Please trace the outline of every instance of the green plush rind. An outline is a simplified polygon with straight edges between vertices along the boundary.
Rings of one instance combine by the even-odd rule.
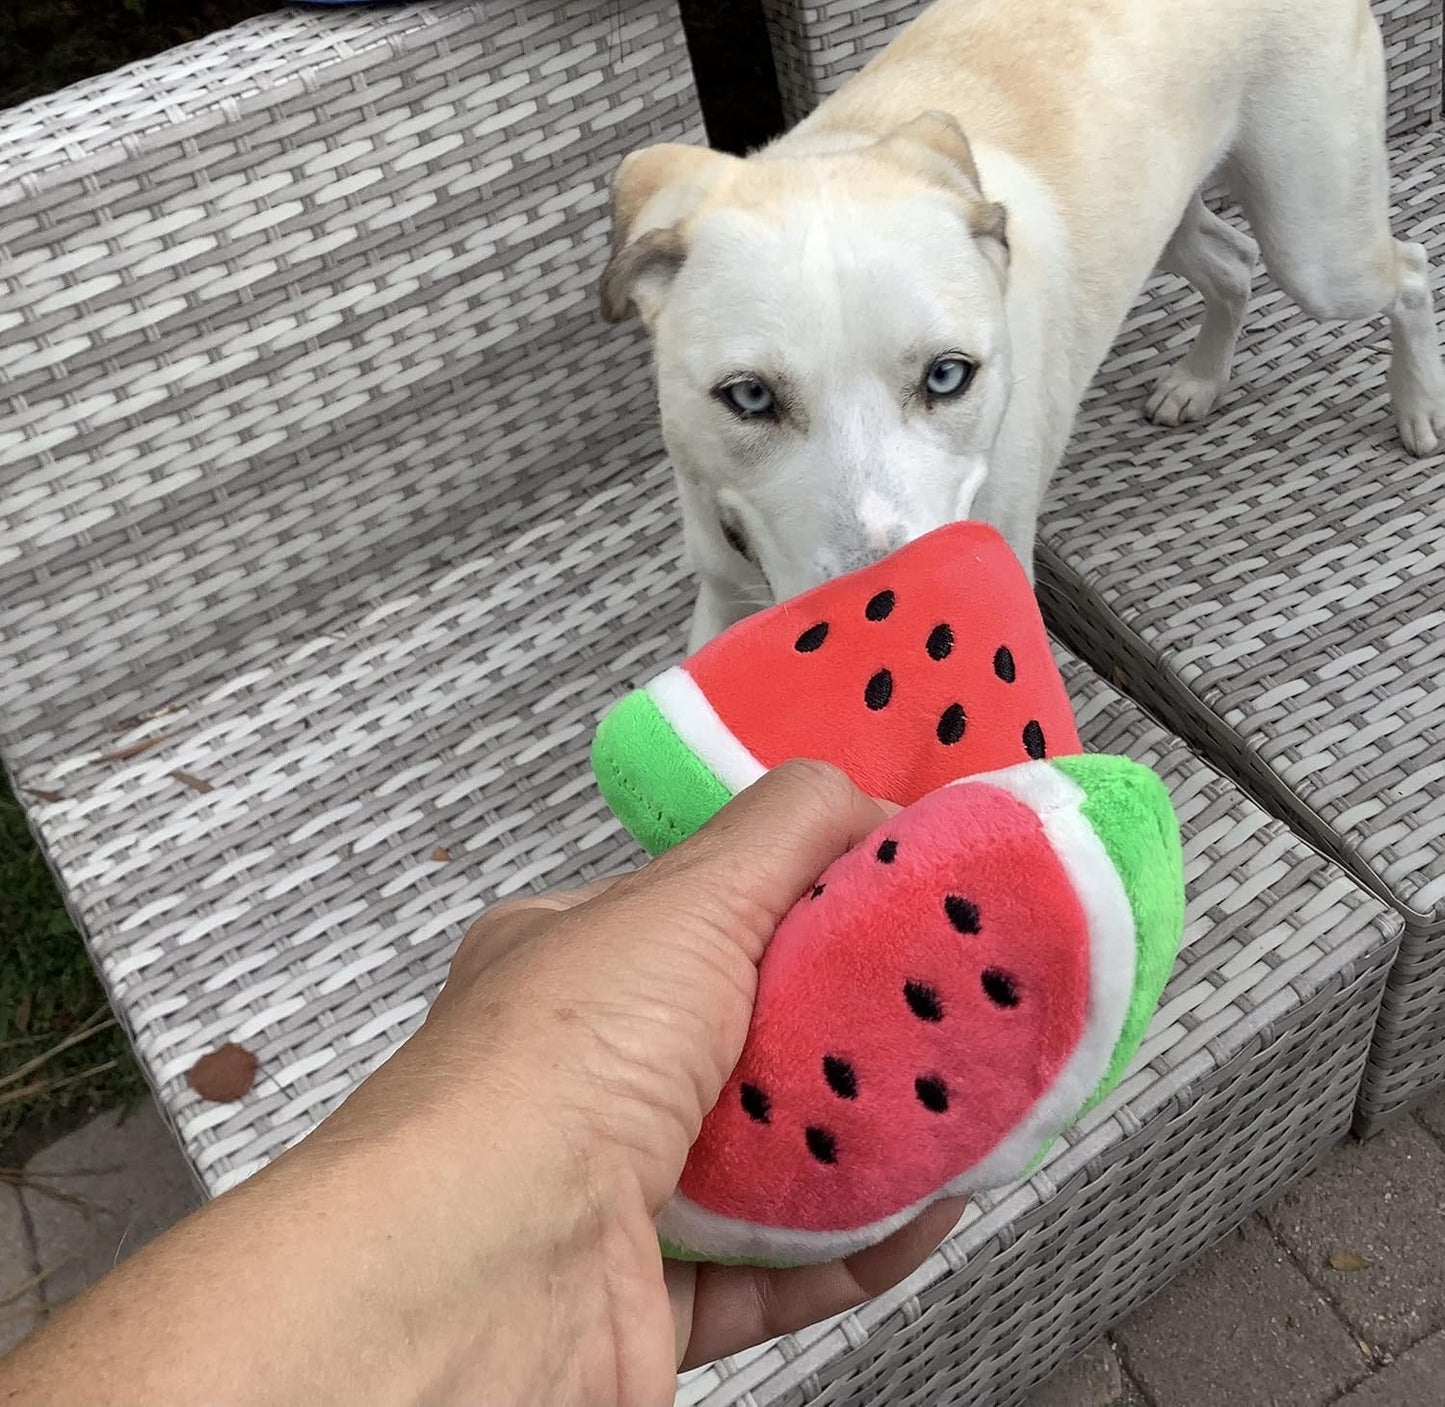
[[[601,719],[592,744],[591,763],[601,791],[612,812],[650,855],[658,855],[690,836],[726,804],[732,794],[673,729],[649,694],[639,689],[623,698]]]
[[[755,1258],[731,1257],[719,1255],[705,1255],[676,1244],[659,1234],[659,1245],[664,1259],[683,1262],[755,1267],[773,1269],[795,1269],[794,1263],[786,1261],[774,1261]]]
[[[1114,1088],[1138,1049],[1175,962],[1182,938],[1184,918],[1184,879],[1182,845],[1178,823],[1167,788],[1153,771],[1126,758],[1090,754],[1052,759],[1053,766],[1070,778],[1086,793],[1081,810],[1104,847],[1123,884],[1134,920],[1136,945],[1136,972],[1126,1019],[1105,1074],[1080,1113],[1092,1108]]]

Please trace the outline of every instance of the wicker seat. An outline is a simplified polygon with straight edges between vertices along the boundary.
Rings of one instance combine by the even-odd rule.
[[[14,781],[163,1103],[211,1190],[243,1178],[301,1134],[407,1031],[440,980],[460,922],[491,894],[590,874],[626,853],[589,784],[584,747],[595,714],[639,666],[671,648],[686,597],[642,334],[605,328],[596,314],[595,278],[607,244],[607,183],[623,151],[646,138],[702,140],[684,38],[671,1],[483,0],[376,10],[281,12],[0,116],[9,197],[0,215],[0,742]],[[265,1074],[242,1105],[203,1105],[183,1080],[197,1054],[230,1039],[260,1054]]]
[[[585,749],[598,710],[678,652],[691,599],[640,337],[597,326],[591,284],[605,245],[604,183],[619,152],[638,142],[698,135],[682,38],[668,1],[481,0],[378,11],[274,16],[0,117],[11,196],[0,216],[0,445],[0,749],[164,1108],[211,1191],[238,1182],[313,1126],[420,1018],[465,922],[493,895],[580,880],[633,856],[590,784]],[[1401,919],[1079,663],[1065,662],[1087,741],[1155,762],[1172,785],[1188,833],[1189,943],[1134,1070],[1030,1181],[984,1202],[912,1282],[860,1313],[690,1379],[690,1397],[933,1402],[1010,1402],[1318,1157],[1346,1129]],[[196,1056],[229,1039],[257,1052],[262,1077],[239,1104],[205,1104],[183,1078]]]
[[[1336,857],[1405,916],[1406,930],[1361,1091],[1356,1127],[1368,1133],[1445,1082],[1445,690],[1439,684],[1445,606],[1439,586],[1445,551],[1445,456],[1411,462],[1397,444],[1386,400],[1384,328],[1313,324],[1263,278],[1246,321],[1233,386],[1209,423],[1168,433],[1142,422],[1147,387],[1193,337],[1199,301],[1176,280],[1160,279],[1141,300],[1078,423],[1069,460],[1051,490],[1041,535],[1040,584],[1050,620],[1070,642],[1312,841]],[[1440,0],[1374,0],[1387,41],[1398,232],[1429,245],[1439,286],[1445,259],[1445,130],[1442,125]],[[924,5],[917,0],[882,7],[855,0],[811,4],[766,0],[787,110],[797,117],[835,87]]]
[[[1241,342],[1234,385],[1211,420],[1190,432],[1162,432],[1141,420],[1146,386],[1197,326],[1198,303],[1181,285],[1164,287],[1131,322],[1116,349],[1114,370],[1081,415],[1068,462],[1052,489],[1040,554],[1041,591],[1055,628],[1322,850],[1336,857],[1404,916],[1406,926],[1361,1089],[1357,1126],[1367,1134],[1445,1082],[1445,454],[1412,461],[1398,445],[1384,382],[1389,352],[1383,329],[1315,325],[1261,280]],[[1428,243],[1437,272],[1445,268],[1445,127],[1435,125],[1402,142],[1396,152],[1398,229]]]

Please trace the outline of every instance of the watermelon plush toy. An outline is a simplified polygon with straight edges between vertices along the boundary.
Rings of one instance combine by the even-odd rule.
[[[879,563],[746,619],[621,702],[603,719],[593,749],[594,769],[608,804],[636,838],[654,855],[692,833],[731,796],[786,759],[808,757],[837,764],[866,793],[904,806],[948,781],[1025,761],[1081,751],[1070,705],[1028,580],[1002,537],[982,524],[962,522],[939,529]]]
[[[1179,830],[1167,792],[1153,772],[1125,758],[1084,754],[1029,583],[1009,548],[990,528],[963,522],[943,528],[873,566],[749,618],[614,707],[598,726],[593,765],[608,804],[652,854],[681,840],[770,767],[803,755],[836,763],[864,790],[904,808],[864,843],[837,861],[783,919],[763,960],[750,1034],[736,1070],[704,1124],[658,1229],[667,1253],[677,1257],[786,1266],[835,1259],[878,1242],[939,1198],[995,1188],[1024,1174],[1059,1133],[1114,1085],[1136,1050],[1177,954],[1184,918]]]

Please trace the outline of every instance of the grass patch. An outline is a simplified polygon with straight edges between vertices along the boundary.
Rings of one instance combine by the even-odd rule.
[[[64,907],[14,796],[0,775],[0,1140],[7,1138],[23,1121],[49,1121],[64,1113],[91,1112],[132,1100],[145,1087],[126,1038],[112,1019],[103,990],[82,941]]]

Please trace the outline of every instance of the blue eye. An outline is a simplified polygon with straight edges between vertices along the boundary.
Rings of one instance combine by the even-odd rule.
[[[733,411],[743,418],[760,418],[772,415],[775,409],[774,395],[766,384],[758,378],[743,377],[719,387],[719,394]]]
[[[956,396],[963,392],[971,382],[976,368],[972,362],[957,356],[944,356],[933,361],[928,369],[924,385],[929,396],[938,399]]]

